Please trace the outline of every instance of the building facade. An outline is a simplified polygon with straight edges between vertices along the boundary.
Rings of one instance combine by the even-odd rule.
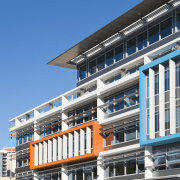
[[[68,92],[57,97],[14,118],[9,122],[15,122],[15,126],[10,129],[12,137],[16,137],[16,179],[53,180],[99,180],[162,179],[180,179],[180,81],[180,0],[145,0],[101,29],[50,62],[48,64],[77,70],[77,87]]]
[[[0,150],[0,177],[10,177],[10,174],[13,178],[15,175],[16,162],[15,153],[15,148],[12,148],[12,152],[10,147],[6,147],[4,148],[2,149],[4,150]],[[11,160],[11,156],[12,158],[12,163]]]

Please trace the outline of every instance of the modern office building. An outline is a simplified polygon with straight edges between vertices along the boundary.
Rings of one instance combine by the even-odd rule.
[[[14,149],[13,147],[11,152],[11,147],[6,147],[4,148],[2,149],[4,150],[0,150],[0,178],[3,177],[10,177],[10,174],[13,178],[15,175],[16,162],[15,153],[15,147]],[[12,158],[12,163],[11,160],[11,156]]]
[[[16,179],[55,180],[99,180],[162,179],[180,179],[180,0],[145,0],[84,40],[50,62],[48,64],[77,70],[77,87],[68,92],[57,97],[14,118],[9,122],[15,122],[15,126],[10,129],[12,136],[16,138]]]

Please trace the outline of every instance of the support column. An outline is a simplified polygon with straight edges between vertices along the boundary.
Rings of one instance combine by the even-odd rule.
[[[55,138],[53,138],[53,161],[57,161],[57,139]]]
[[[62,158],[62,137],[60,136],[58,136],[58,160],[61,160]]]
[[[147,64],[151,62],[151,59],[147,56],[145,56],[144,59],[144,64]]]
[[[154,139],[155,137],[155,79],[154,81],[155,77],[155,73],[154,70],[150,68],[149,71],[149,92],[150,96],[149,94],[150,110],[150,139]]]
[[[169,79],[170,83],[170,134],[175,134],[176,132],[176,109],[175,94],[175,73],[176,71],[175,66],[175,62],[173,60],[169,60],[169,69],[170,81]]]
[[[86,154],[91,153],[91,128],[90,127],[86,127]]]
[[[145,173],[145,179],[150,178],[154,177],[153,176],[153,172],[151,167],[150,169],[149,166],[153,166],[153,160],[151,154],[152,156],[152,146],[146,146],[145,149],[145,170],[146,168]]]
[[[39,156],[37,155],[39,155],[38,150],[39,149],[38,144],[35,144],[35,165],[38,165]]]
[[[71,133],[68,134],[69,140],[69,158],[72,157],[73,157],[73,134]]]
[[[67,159],[67,135],[63,135],[63,159]]]
[[[38,172],[33,171],[35,172],[33,173],[34,175],[34,180],[38,180],[39,179],[38,176]]]
[[[42,147],[42,143],[39,143],[39,165],[42,164],[42,151],[43,151]]]
[[[68,128],[67,121],[63,121],[66,120],[68,118],[67,114],[64,112],[62,112],[62,131],[68,130]]]
[[[44,153],[44,157],[43,160],[44,158],[44,163],[47,163],[47,150],[48,152],[47,147],[47,141],[43,141],[44,151],[43,155]]]
[[[61,172],[61,176],[62,180],[68,180],[67,167],[66,168],[64,164],[62,164]]]
[[[162,136],[160,137],[165,136],[165,69],[163,65],[159,64],[159,135]]]
[[[48,163],[51,162],[52,162],[52,140],[50,138],[48,141]]]
[[[97,172],[98,176],[97,180],[103,180],[104,178],[104,173],[105,175],[104,170],[103,161],[102,157],[98,156],[97,161]]]
[[[103,120],[104,118],[104,113],[103,108],[97,108],[97,121],[99,121],[99,122]],[[100,94],[98,92],[97,101],[97,107],[100,106],[104,104],[104,102],[102,98],[100,98]]]
[[[85,134],[84,129],[80,129],[80,155],[84,155],[85,153]]]
[[[78,156],[79,148],[79,142],[80,144],[79,139],[79,132],[78,131],[74,131],[74,156]]]

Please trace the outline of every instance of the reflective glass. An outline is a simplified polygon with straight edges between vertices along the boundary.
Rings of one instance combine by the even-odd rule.
[[[16,146],[20,145],[19,144],[19,138],[17,136],[16,141]]]
[[[130,55],[136,52],[136,37],[128,41],[127,42],[127,51],[128,55]]]
[[[114,63],[114,50],[109,51],[111,52],[106,53],[106,66],[108,66]]]
[[[180,106],[177,106],[176,109],[176,127],[179,127],[180,125]]]
[[[126,107],[128,107],[132,106],[136,104],[136,96],[134,95],[135,96],[128,97],[124,99],[125,101]]]
[[[56,174],[52,174],[52,179],[50,180],[58,180],[58,173],[54,173]]]
[[[51,133],[51,127],[48,127],[46,130],[46,135],[52,134]],[[48,124],[46,125],[49,126],[52,124],[50,123]]]
[[[59,122],[58,121],[55,121],[52,123],[57,125],[54,125],[52,129],[53,129],[53,133],[57,132],[58,130],[58,124],[55,124]]]
[[[29,141],[33,141],[33,132],[31,131],[29,131]]]
[[[132,174],[136,173],[136,160],[130,160],[126,162],[127,174]]]
[[[155,132],[158,132],[159,130],[159,112],[155,112]]]
[[[124,141],[124,129],[118,129],[120,130],[115,130],[115,143],[125,142]]]
[[[159,155],[154,155],[154,165],[156,165],[165,164],[166,162],[166,154],[161,154]]]
[[[145,32],[139,35],[138,36],[138,50],[140,50],[146,47],[147,47],[147,32]]]
[[[93,169],[93,179],[97,179],[97,166],[94,166]]]
[[[62,105],[62,100],[60,100],[54,103],[53,104],[53,108],[54,108],[58,107]]]
[[[90,75],[94,74],[95,72],[96,74],[96,59],[90,62],[89,63],[89,71]]]
[[[45,176],[45,180],[51,180],[51,174],[49,174]]]
[[[136,72],[136,68],[134,68],[129,70],[128,69],[127,74],[134,74],[132,73]]]
[[[149,29],[149,45],[155,43],[157,41],[159,41],[159,25],[154,26],[153,28]]]
[[[80,78],[81,80],[85,78],[86,78],[86,65],[80,68]]]
[[[124,162],[119,162],[115,163],[115,166],[116,176],[124,175]]]
[[[122,46],[117,46],[119,47],[115,48],[115,58],[116,62],[122,59],[123,59],[123,45],[120,45]]]
[[[27,160],[23,160],[23,166],[27,166],[28,164],[27,165]]]
[[[137,138],[136,137],[136,126],[134,125],[132,126],[130,126],[126,127],[125,134],[126,132],[126,141],[133,139]]]
[[[104,55],[102,56],[97,59],[98,63],[98,71],[105,68],[105,56]]]
[[[68,171],[68,180],[75,180],[75,171]]]
[[[137,161],[138,169],[138,173],[144,172],[144,158],[139,159]]]
[[[115,106],[115,111],[117,111],[123,109],[124,109],[124,100],[120,101],[118,101]]]
[[[155,78],[155,94],[159,94],[159,74],[156,74],[154,78]]]
[[[180,151],[175,151],[177,152],[168,153],[167,159],[169,164],[170,163],[180,162]]]
[[[23,144],[22,143],[22,135],[20,135],[19,138],[19,145]]]
[[[165,91],[169,90],[169,70],[168,70],[166,71],[165,72]]]
[[[178,13],[177,16],[177,29],[180,30],[180,13]]]
[[[24,143],[28,142],[27,141],[28,134],[26,132],[24,135]]]
[[[79,169],[77,170],[76,171],[76,180],[83,180],[83,169]]]
[[[171,34],[172,34],[172,18],[170,18],[164,21],[160,24],[161,32],[161,38],[163,38]]]
[[[169,129],[170,127],[170,114],[169,109],[166,109],[165,112],[165,129]]]
[[[176,87],[180,86],[180,66],[176,66]]]
[[[87,167],[84,169],[85,179],[86,180],[91,180],[92,178],[92,168],[91,167]]]

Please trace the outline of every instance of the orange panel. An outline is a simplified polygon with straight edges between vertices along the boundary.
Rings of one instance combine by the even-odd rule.
[[[60,165],[64,163],[69,164],[67,163],[72,163],[78,161],[80,162],[81,161],[92,159],[98,156],[99,156],[99,152],[103,151],[103,138],[100,134],[100,126],[98,121],[94,121],[87,123],[70,129],[47,137],[41,139],[30,143],[30,169],[36,169],[49,168]],[[62,135],[67,134],[71,132],[77,131],[87,127],[92,127],[93,135],[93,149],[92,153],[82,155],[60,160],[39,165],[35,165],[34,163],[35,155],[34,145],[40,142],[47,141],[47,140],[55,138]]]

